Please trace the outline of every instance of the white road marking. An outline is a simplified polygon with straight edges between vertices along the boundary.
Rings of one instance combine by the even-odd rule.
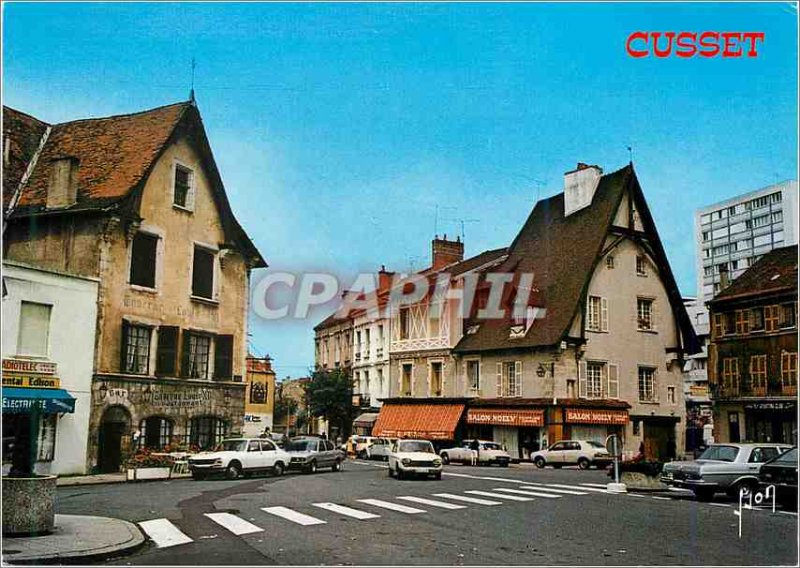
[[[262,510],[268,513],[285,519],[298,524],[305,526],[323,524],[327,522],[311,516],[300,513],[286,507],[280,506],[262,508]]]
[[[587,495],[590,493],[586,491],[567,490],[565,489],[558,489],[541,486],[524,485],[519,488],[524,489],[540,491],[546,491],[552,493],[564,494],[573,495]]]
[[[798,513],[789,511],[778,511],[779,513],[788,515],[797,516]]]
[[[438,493],[432,495],[435,497],[439,497],[459,501],[476,504],[485,505],[501,505],[502,502],[488,500],[447,493]]]
[[[464,492],[470,494],[503,499],[515,501],[532,501],[534,498],[526,497],[521,497],[517,496],[491,492],[478,490],[468,490]]]
[[[381,517],[379,515],[328,502],[323,502],[321,503],[312,503],[313,506],[347,516],[362,520],[371,519]]]
[[[673,500],[668,497],[658,496],[651,496],[652,499],[661,500]]]
[[[163,518],[139,522],[139,524],[158,548],[164,548],[192,542],[192,539],[179,530],[171,521]]]
[[[497,491],[502,492],[515,494],[524,495],[535,497],[540,497],[556,499],[561,497],[561,495],[532,491],[527,491],[518,489],[502,488],[494,488],[493,491]]]
[[[529,482],[520,480],[508,478],[501,478],[485,476],[477,476],[466,474],[453,473],[444,471],[443,474],[448,476],[457,477],[480,480],[485,480],[511,483],[524,484]]]
[[[641,494],[633,493],[626,493],[628,496],[640,498],[645,498],[646,496]]]
[[[536,484],[539,485],[543,485],[547,487],[552,487],[568,489],[585,491],[603,493],[609,493],[607,490],[598,488],[591,487],[579,486],[560,484],[554,484],[549,483],[545,484]]]
[[[426,511],[421,509],[415,508],[400,504],[393,503],[377,499],[359,499],[358,501],[363,503],[399,512],[410,514],[416,514],[425,513]]]
[[[445,509],[453,510],[466,508],[466,506],[423,498],[418,497],[414,496],[400,496],[396,498],[425,505],[428,505]]]
[[[254,533],[263,531],[263,529],[233,514],[222,512],[224,513],[205,513],[204,515],[236,535],[241,535]]]
[[[592,487],[596,487],[605,489],[608,486],[604,484],[592,483],[580,483],[581,486]]]
[[[730,504],[720,503],[710,503],[708,504],[712,506],[723,507],[728,507],[732,506]]]

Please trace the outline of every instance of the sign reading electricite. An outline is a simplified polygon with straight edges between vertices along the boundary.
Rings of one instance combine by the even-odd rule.
[[[544,426],[544,410],[495,409],[468,409],[466,422],[469,424],[481,424],[511,426]]]
[[[608,424],[623,425],[628,423],[628,415],[627,411],[619,410],[583,409],[568,409],[566,411],[566,423]]]

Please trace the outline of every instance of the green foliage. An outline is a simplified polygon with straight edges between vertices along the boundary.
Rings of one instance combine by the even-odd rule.
[[[354,418],[354,409],[352,405],[353,383],[351,376],[341,369],[315,371],[312,375],[312,379],[306,386],[306,393],[310,415],[325,418],[333,427],[338,427],[340,432],[349,433],[350,427]]]

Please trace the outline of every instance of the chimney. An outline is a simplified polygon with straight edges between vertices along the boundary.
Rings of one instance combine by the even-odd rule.
[[[720,291],[724,290],[729,286],[730,282],[730,277],[728,268],[727,263],[720,265],[719,269],[720,279]]]
[[[51,169],[48,184],[46,207],[49,209],[64,208],[75,204],[77,200],[78,174],[78,168],[79,162],[78,158],[70,156],[56,158],[51,161]]]
[[[459,236],[455,241],[448,241],[446,233],[441,240],[436,234],[432,242],[432,266],[433,270],[438,270],[450,264],[463,260],[464,250],[464,245]]]
[[[380,293],[384,292],[390,289],[393,277],[395,273],[386,271],[385,265],[382,265],[380,270],[378,273],[378,287],[377,292]]]
[[[602,175],[602,169],[596,165],[588,165],[579,161],[575,170],[565,173],[564,180],[564,216],[566,217],[574,212],[591,205],[593,197]]]

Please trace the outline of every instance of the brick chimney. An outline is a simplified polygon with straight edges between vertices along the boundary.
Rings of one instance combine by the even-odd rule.
[[[441,239],[436,235],[432,242],[432,266],[433,270],[438,270],[450,264],[463,260],[464,250],[464,246],[459,237],[454,241],[448,241],[446,233]]]
[[[378,287],[377,292],[380,293],[384,292],[390,289],[393,277],[395,273],[387,271],[384,265],[382,265],[380,270],[378,273]]]
[[[575,170],[566,172],[564,178],[564,216],[566,217],[572,213],[590,205],[602,175],[602,169],[596,165],[588,165],[579,161]]]

